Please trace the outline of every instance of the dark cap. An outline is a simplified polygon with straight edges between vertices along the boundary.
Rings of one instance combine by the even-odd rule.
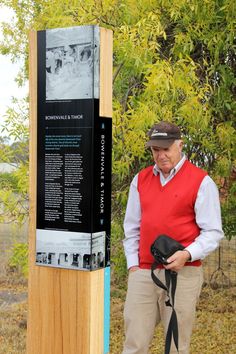
[[[173,144],[175,140],[181,139],[181,134],[180,130],[177,125],[174,124],[169,122],[162,121],[162,122],[153,125],[151,129],[149,130],[148,135],[149,139],[147,143],[146,142],[146,147],[154,147],[167,148]]]

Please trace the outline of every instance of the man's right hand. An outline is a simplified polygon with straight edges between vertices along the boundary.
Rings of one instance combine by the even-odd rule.
[[[133,266],[129,268],[129,273],[137,271],[139,268],[140,270],[139,266]]]

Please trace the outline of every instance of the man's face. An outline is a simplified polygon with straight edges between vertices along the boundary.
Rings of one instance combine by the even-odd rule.
[[[180,160],[182,156],[181,155],[182,150],[183,146],[183,142],[180,140],[174,142],[171,146],[167,148],[151,147],[151,149],[155,163],[163,173],[163,174],[167,175],[170,173],[171,169],[173,169]]]

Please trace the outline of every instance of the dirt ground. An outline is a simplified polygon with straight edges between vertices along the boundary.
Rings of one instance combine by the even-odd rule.
[[[18,280],[16,279],[12,281],[7,277],[1,277],[0,280],[0,353],[11,354],[22,354],[26,352],[26,339],[27,317],[27,282],[22,279]]]
[[[201,296],[197,311],[196,323],[192,338],[191,349],[191,354],[232,354],[236,353],[236,288],[222,289],[218,289],[214,290],[208,287],[204,287]],[[0,278],[0,354],[21,354],[25,353],[26,347],[27,316],[27,282],[15,276]],[[111,325],[110,354],[120,354],[122,350],[123,336],[123,309],[125,294],[125,290],[112,286],[111,299]],[[156,333],[150,349],[150,354],[163,354],[164,350],[163,335],[162,329],[160,327]]]
[[[236,288],[214,290],[208,287],[204,287],[202,291],[200,301],[197,310],[196,322],[191,343],[191,354],[231,354],[236,353],[236,333],[235,329],[236,321]],[[111,305],[111,354],[120,354],[122,349],[123,333],[123,326],[122,315],[124,299],[122,291],[117,292],[117,290],[113,293]],[[163,354],[164,350],[163,333],[161,328],[157,330],[150,349],[150,354]]]
[[[223,273],[219,263],[218,264],[219,269],[214,274],[212,285],[214,289],[208,286],[203,288],[197,310],[196,322],[192,338],[191,347],[191,354],[236,354],[236,297],[235,274],[235,247],[230,246],[229,250],[224,250],[224,257],[227,255],[228,262],[221,256],[224,261],[225,273]],[[22,354],[26,352],[27,312],[27,281],[19,276],[17,273],[7,271],[6,263],[9,256],[7,252],[0,252],[0,354]],[[124,337],[123,318],[123,309],[125,297],[125,285],[118,287],[112,283],[111,292],[111,318],[110,341],[110,354],[120,354],[122,351],[122,345]],[[158,328],[152,343],[150,350],[150,354],[164,354],[164,344],[162,328]],[[218,253],[209,258],[206,264],[206,278],[209,277],[216,268],[216,262],[214,258],[218,259]],[[3,237],[7,234],[4,230],[0,231],[0,251],[10,249],[9,237]],[[231,282],[227,282],[230,276]],[[224,287],[218,286],[222,283]],[[228,257],[231,251],[232,256]],[[75,354],[84,354],[82,353],[72,353]]]

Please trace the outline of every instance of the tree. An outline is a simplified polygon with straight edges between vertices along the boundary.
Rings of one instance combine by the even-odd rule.
[[[24,100],[19,102],[13,99],[13,106],[7,110],[5,124],[2,130],[9,137],[14,141],[10,144],[9,140],[1,139],[0,144],[0,162],[5,162],[12,165],[15,169],[13,172],[9,173],[0,174],[0,204],[1,208],[0,217],[0,222],[12,222],[23,223],[28,217],[28,123],[28,102]]]
[[[26,61],[18,80],[20,84],[28,75],[28,33],[30,29],[41,29],[88,24],[97,24],[114,30],[114,93],[113,108],[113,188],[114,210],[122,211],[127,197],[127,187],[130,181],[130,177],[150,161],[150,153],[144,149],[145,133],[154,122],[163,119],[174,122],[181,126],[185,134],[185,151],[189,159],[198,165],[208,170],[221,186],[222,179],[228,183],[228,193],[224,200],[226,206],[230,198],[230,204],[236,205],[232,192],[235,188],[235,180],[231,177],[236,164],[235,103],[236,88],[235,84],[236,58],[235,48],[236,42],[235,24],[236,12],[236,5],[234,0],[193,0],[89,0],[85,1],[61,0],[2,0],[3,4],[13,9],[16,15],[16,23],[4,25],[5,39],[0,48],[2,53],[10,55],[14,61],[20,54]]]

